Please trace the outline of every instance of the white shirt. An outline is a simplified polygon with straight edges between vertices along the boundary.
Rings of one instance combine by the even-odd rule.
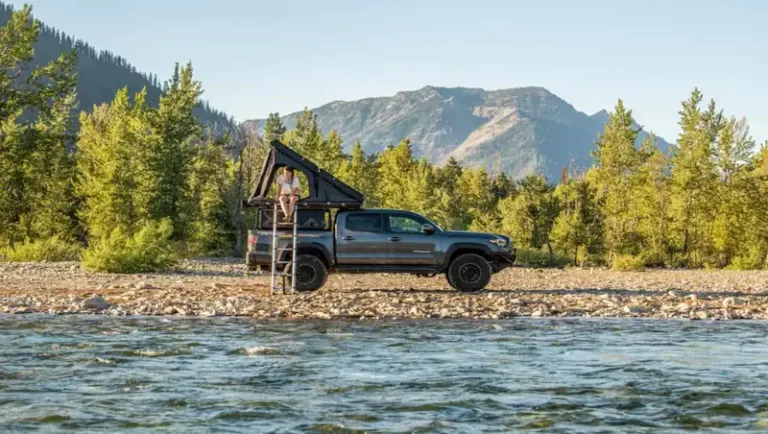
[[[282,195],[289,195],[293,194],[293,190],[300,188],[299,180],[294,174],[290,181],[283,175],[278,175],[277,182],[280,189],[279,194]]]

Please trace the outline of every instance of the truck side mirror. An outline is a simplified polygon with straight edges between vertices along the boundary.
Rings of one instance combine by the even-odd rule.
[[[435,230],[434,226],[433,226],[429,224],[423,224],[421,229],[422,233],[430,235],[435,233],[436,230]]]

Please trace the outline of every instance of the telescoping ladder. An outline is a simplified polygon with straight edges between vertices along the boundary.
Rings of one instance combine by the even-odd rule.
[[[279,291],[285,293],[287,289],[294,294],[296,289],[297,241],[298,235],[297,231],[298,211],[298,206],[295,206],[291,220],[283,226],[291,228],[290,234],[279,234],[278,231],[279,222],[278,218],[280,214],[279,210],[280,206],[279,202],[275,201],[273,210],[272,229],[271,282],[271,293],[273,294]],[[287,259],[283,252],[290,252]],[[277,283],[279,276],[281,280],[281,284]],[[290,281],[289,285],[285,282]],[[290,264],[290,268],[286,267]]]

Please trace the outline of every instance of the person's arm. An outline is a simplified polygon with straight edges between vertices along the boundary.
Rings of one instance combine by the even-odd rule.
[[[299,179],[294,177],[294,181],[292,183],[293,188],[292,189],[292,193],[297,196],[301,195],[300,194],[300,185],[298,180]]]

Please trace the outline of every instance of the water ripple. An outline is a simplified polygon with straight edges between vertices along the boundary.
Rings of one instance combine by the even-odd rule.
[[[643,433],[659,431],[766,432],[768,428],[768,324],[759,322],[692,322],[655,320],[519,319],[499,322],[406,320],[383,322],[261,321],[227,318],[121,318],[82,316],[0,315],[0,431],[92,432],[197,432],[282,432],[504,432],[526,430],[545,432],[612,432]]]

